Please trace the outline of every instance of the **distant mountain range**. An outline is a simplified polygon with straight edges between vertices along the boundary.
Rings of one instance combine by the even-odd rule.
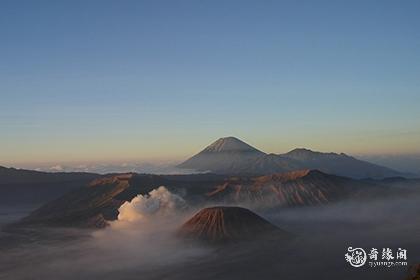
[[[218,174],[243,175],[265,175],[275,173],[306,169],[316,169],[326,173],[355,178],[382,178],[408,175],[389,168],[374,164],[354,158],[345,154],[315,152],[308,149],[296,149],[284,154],[267,154],[257,149],[234,137],[226,137],[219,139],[207,147],[197,154],[177,166],[180,168],[191,169],[199,171],[206,171]]]

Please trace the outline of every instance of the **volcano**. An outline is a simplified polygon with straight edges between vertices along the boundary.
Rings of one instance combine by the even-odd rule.
[[[265,153],[234,137],[225,137],[219,139],[208,146],[200,152],[179,165],[178,166],[179,168],[194,169],[200,171],[210,171],[216,173],[222,174],[237,173],[243,170],[245,171],[249,169],[251,164],[261,157],[265,156]]]
[[[403,176],[404,174],[386,167],[381,166],[357,159],[343,153],[324,153],[302,148],[295,149],[287,153],[281,154],[267,154],[234,137],[227,137],[219,139],[208,146],[200,152],[176,167],[187,169],[201,171],[207,171],[215,174],[257,176],[307,169],[316,169],[326,173],[358,179],[371,178],[382,178],[399,176]]]
[[[258,215],[247,209],[239,207],[230,207],[220,206],[203,209],[182,225],[178,233],[179,236],[188,239],[198,240],[213,243],[247,240],[251,240],[265,236],[273,236],[286,237],[290,235],[290,234],[280,229]]]

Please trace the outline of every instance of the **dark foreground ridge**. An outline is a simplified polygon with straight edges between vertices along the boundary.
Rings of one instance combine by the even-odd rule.
[[[178,236],[183,238],[215,243],[257,239],[263,237],[273,236],[285,238],[291,236],[289,233],[285,232],[258,215],[247,209],[239,207],[230,207],[221,206],[215,207],[205,208],[201,210],[190,219],[182,225],[178,232]]]

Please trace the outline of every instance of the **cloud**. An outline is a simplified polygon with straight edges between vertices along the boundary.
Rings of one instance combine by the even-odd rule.
[[[61,165],[55,165],[53,166],[52,166],[48,169],[51,171],[57,172],[61,172],[65,170],[64,169]]]
[[[87,172],[103,174],[114,173],[125,173],[130,172],[152,174],[165,174],[169,175],[180,174],[184,174],[205,173],[190,169],[185,169],[177,168],[175,162],[166,163],[131,162],[133,163],[122,162],[124,163],[82,163],[66,164],[65,166],[55,163],[51,166],[47,165],[43,166],[30,167],[30,169],[36,168],[37,170],[49,172]]]

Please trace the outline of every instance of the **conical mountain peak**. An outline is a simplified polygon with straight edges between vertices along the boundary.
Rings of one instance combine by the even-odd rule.
[[[216,141],[211,144],[204,149],[203,152],[260,152],[260,151],[246,143],[235,137],[229,136],[231,137],[226,137],[220,138]]]
[[[329,174],[358,178],[379,178],[397,176],[402,175],[399,172],[345,155],[331,152],[327,153],[315,151],[303,148],[296,149],[284,154],[267,154],[255,148],[235,137],[230,136],[218,139],[200,152],[178,165],[178,167],[200,171],[207,171],[219,174],[262,175],[308,169],[316,169]]]
[[[222,174],[230,174],[241,173],[237,171],[249,169],[248,164],[254,161],[258,158],[265,155],[265,153],[234,137],[225,137],[219,139],[208,146],[200,152],[179,165],[180,168],[187,168],[202,171],[209,171]]]
[[[183,225],[178,232],[178,236],[188,239],[193,239],[213,243],[246,240],[255,240],[263,235],[275,235],[284,238],[288,238],[292,236],[288,233],[281,230],[263,218],[247,209],[239,207],[231,207],[217,206],[203,209],[196,214]]]

